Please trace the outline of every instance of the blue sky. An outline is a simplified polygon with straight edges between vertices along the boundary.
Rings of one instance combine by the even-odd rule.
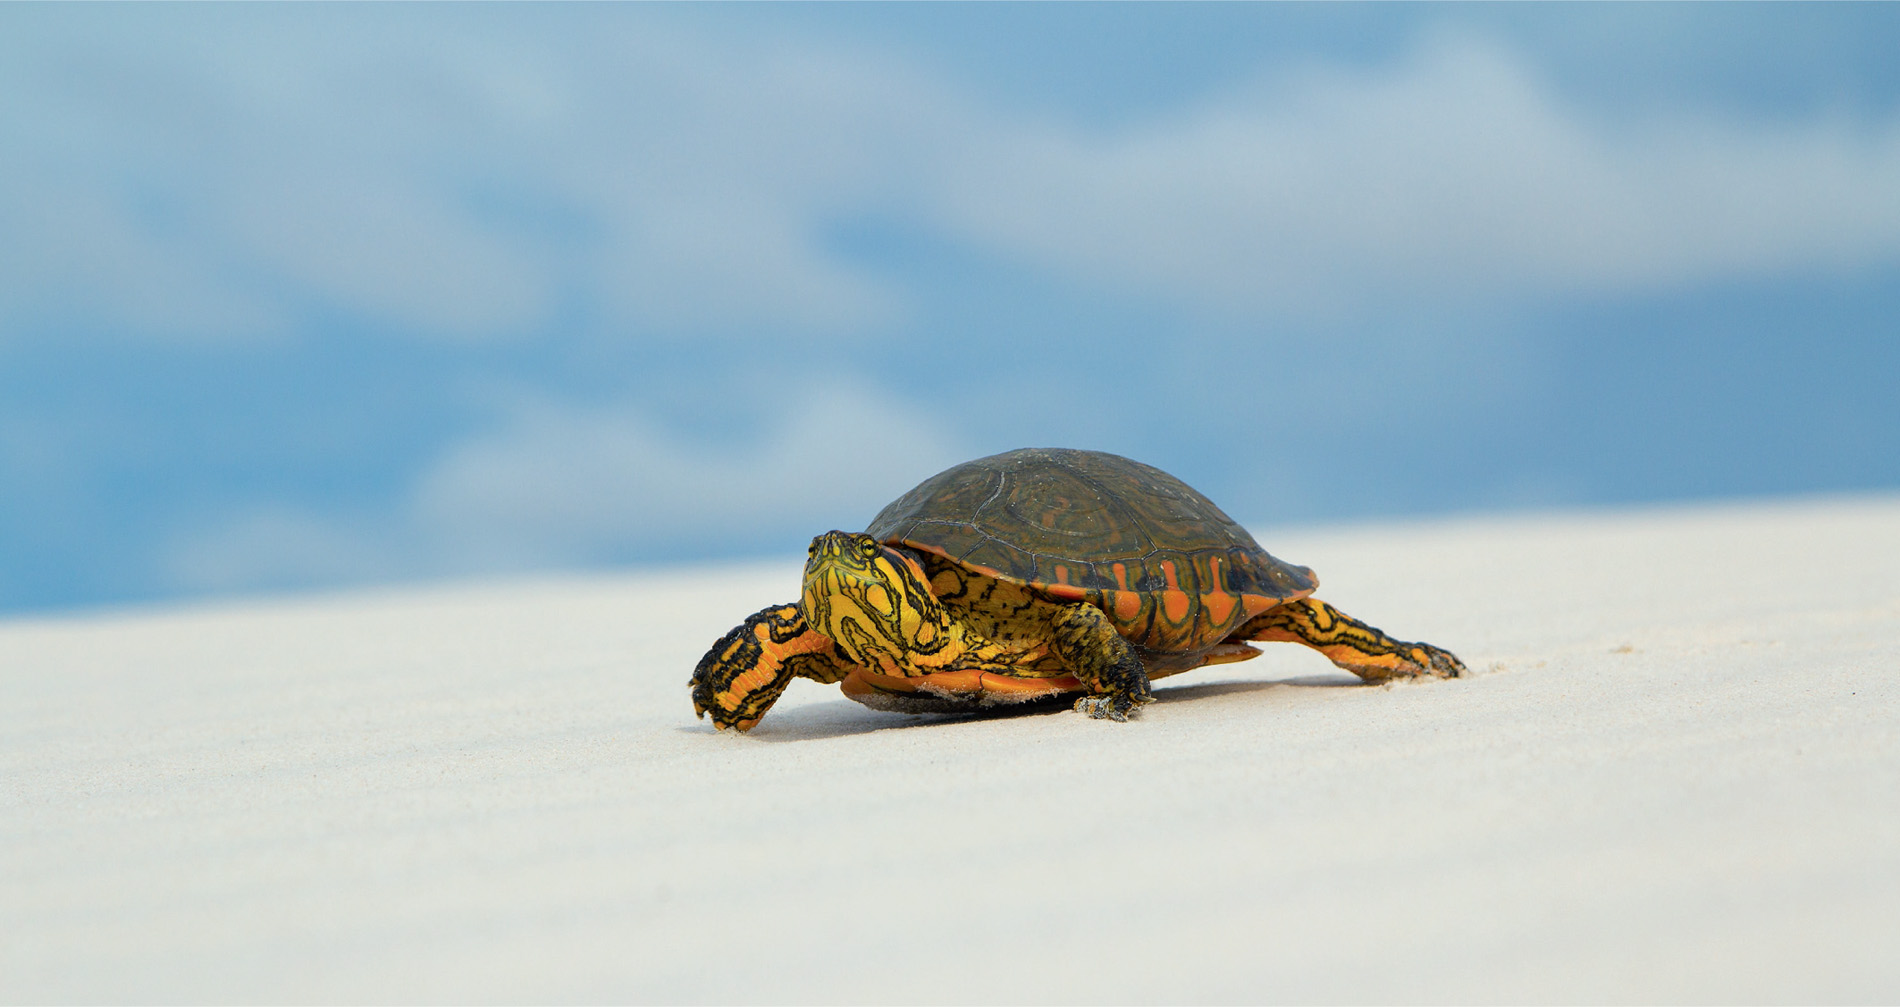
[[[1173,471],[1255,526],[1369,517],[1900,488],[1900,6],[1543,6],[7,6],[0,7],[0,612],[521,571],[796,554],[816,531],[861,527],[884,501],[955,460],[1026,445],[1116,450]]]

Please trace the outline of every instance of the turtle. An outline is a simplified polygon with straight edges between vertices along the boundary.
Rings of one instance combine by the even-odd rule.
[[[966,712],[1078,692],[1073,708],[1093,718],[1124,721],[1153,699],[1152,680],[1207,665],[1255,658],[1254,641],[1303,643],[1367,682],[1403,677],[1461,677],[1466,668],[1454,654],[1430,644],[1398,641],[1312,597],[1318,581],[1311,570],[1276,558],[1207,498],[1162,470],[1115,454],[1075,449],[1019,449],[956,465],[926,480],[882,509],[864,532],[829,531],[814,538],[808,550],[800,601],[766,607],[720,638],[697,664],[690,682],[695,711],[721,729],[751,730],[796,677],[840,685],[845,696],[875,709],[912,713]]]

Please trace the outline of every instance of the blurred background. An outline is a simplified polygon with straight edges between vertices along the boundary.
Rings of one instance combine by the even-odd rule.
[[[816,531],[861,528],[884,502],[949,463],[1014,447],[1061,445],[1117,451],[1169,469],[1255,527],[1380,517],[1900,489],[1900,5],[1750,6],[80,6],[0,5],[0,613],[456,576],[799,554]]]

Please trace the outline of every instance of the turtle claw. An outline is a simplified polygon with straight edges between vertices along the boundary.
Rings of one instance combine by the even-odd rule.
[[[1448,678],[1458,678],[1467,677],[1469,673],[1465,665],[1454,655],[1449,652],[1433,648],[1432,661],[1433,674]]]
[[[704,720],[709,717],[717,732],[725,732],[736,728],[739,733],[744,733],[757,723],[758,717],[744,719],[738,710],[727,710],[717,702],[710,684],[696,677],[692,682],[693,690],[693,703],[696,719]]]
[[[718,725],[719,719],[711,698],[712,692],[708,684],[702,682],[697,674],[689,684],[692,688],[692,699],[696,719],[705,719],[709,713],[714,713],[714,724]]]
[[[1132,695],[1114,696],[1090,695],[1078,699],[1073,706],[1075,710],[1094,719],[1108,719],[1118,722],[1124,722],[1143,705],[1152,701],[1152,696],[1136,696]]]
[[[1464,665],[1453,653],[1425,644],[1414,644],[1413,654],[1422,654],[1426,658],[1418,674],[1444,678],[1463,678],[1469,673]]]

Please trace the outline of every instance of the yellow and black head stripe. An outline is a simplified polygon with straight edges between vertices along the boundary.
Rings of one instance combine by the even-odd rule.
[[[835,638],[847,660],[894,674],[913,673],[917,663],[940,665],[961,653],[945,609],[933,593],[919,562],[862,534],[833,532],[815,538],[806,569],[801,605],[810,626]]]

